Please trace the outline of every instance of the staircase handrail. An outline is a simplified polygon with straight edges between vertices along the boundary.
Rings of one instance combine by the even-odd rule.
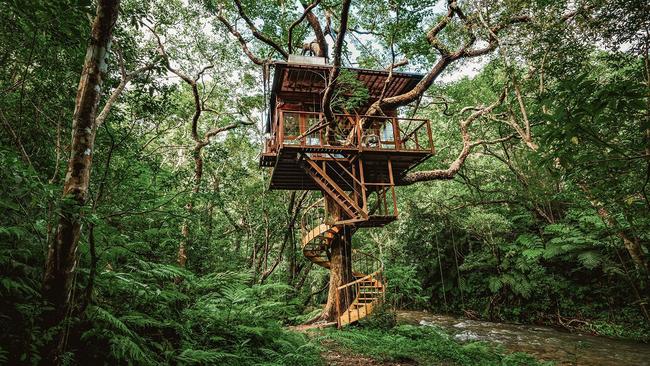
[[[364,256],[369,258],[378,264],[377,269],[369,274],[364,274],[364,276],[341,286],[337,287],[337,291],[351,286],[368,279],[376,277],[383,272],[384,268],[384,264],[382,260],[376,256],[372,254],[354,249],[353,252],[355,254]]]
[[[307,228],[306,218],[313,213],[314,210],[318,208],[324,208],[325,197],[323,197],[315,201],[306,208],[303,211],[301,218],[301,227],[302,233],[303,235],[309,232],[314,227]]]

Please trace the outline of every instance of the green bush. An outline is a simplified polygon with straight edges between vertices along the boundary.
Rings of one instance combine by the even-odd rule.
[[[394,309],[393,309],[385,303],[382,303],[374,308],[372,313],[368,317],[364,318],[360,321],[361,325],[365,328],[383,330],[387,330],[391,329],[397,325],[397,315]]]

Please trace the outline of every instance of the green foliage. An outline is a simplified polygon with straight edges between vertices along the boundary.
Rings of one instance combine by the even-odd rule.
[[[628,55],[593,53],[571,74],[561,72],[553,59],[546,91],[539,95],[539,104],[531,100],[527,106],[532,119],[539,119],[539,125],[532,128],[541,146],[537,152],[520,148],[511,142],[485,148],[465,164],[457,180],[410,188],[401,194],[403,215],[396,234],[387,229],[380,240],[393,244],[385,248],[388,278],[395,278],[396,288],[406,287],[409,291],[394,291],[401,297],[426,299],[426,306],[436,311],[468,312],[494,320],[556,323],[557,315],[620,326],[642,334],[648,325],[640,325],[647,302],[647,277],[631,259],[620,235],[636,238],[645,257],[649,221],[645,188],[647,165],[634,157],[644,147],[640,129],[645,128],[640,59]],[[462,107],[495,97],[495,80],[504,78],[502,67],[495,61],[476,77],[450,84],[435,91],[452,97]],[[440,122],[436,136],[445,147],[458,130],[447,127],[448,116],[441,119],[439,111],[431,111],[431,119]],[[452,149],[424,164],[429,168],[443,166],[458,153]],[[502,136],[507,132],[490,130],[484,125],[473,130],[475,138],[491,139]],[[523,83],[528,95],[539,93],[538,85]],[[591,331],[608,334],[606,327]],[[604,220],[603,209],[612,220]]]
[[[64,364],[137,364],[318,365],[320,349],[304,336],[283,328],[313,318],[322,308],[327,271],[309,266],[302,257],[298,225],[291,226],[288,203],[301,195],[267,190],[269,173],[258,168],[260,113],[266,107],[261,74],[241,53],[241,45],[214,17],[219,12],[235,24],[253,53],[264,58],[280,58],[278,51],[254,38],[232,1],[158,1],[122,0],[99,109],[122,80],[118,50],[127,73],[150,64],[152,69],[133,78],[97,132],[87,203],[60,199],[70,150],[71,124],[95,3],[85,0],[0,2],[0,319],[0,364],[38,364],[45,349],[65,334]],[[356,232],[356,247],[383,255],[388,303],[394,308],[412,308],[472,315],[493,320],[559,324],[562,318],[579,319],[583,331],[648,341],[647,311],[650,282],[643,266],[633,261],[621,238],[626,235],[647,259],[650,230],[648,191],[648,76],[642,46],[647,44],[647,5],[641,1],[606,0],[589,3],[598,9],[562,23],[554,20],[571,1],[498,1],[485,8],[488,23],[526,13],[540,21],[499,31],[500,50],[486,57],[477,76],[469,64],[447,68],[416,105],[399,108],[398,115],[429,118],[438,152],[417,169],[445,169],[461,150],[457,124],[468,116],[466,107],[491,104],[508,84],[509,96],[490,118],[479,118],[469,129],[471,141],[503,140],[497,144],[478,145],[453,180],[398,188],[400,220],[381,229]],[[439,0],[369,1],[353,1],[344,59],[347,65],[381,69],[404,57],[411,71],[428,71],[440,58],[425,31],[446,14]],[[363,321],[364,328],[326,334],[340,344],[380,359],[443,363],[501,365],[536,364],[523,354],[506,355],[482,343],[458,344],[433,328],[394,327],[395,313],[385,306]],[[65,324],[44,328],[44,319],[52,309],[41,296],[45,255],[62,212],[72,213],[81,221],[71,308]],[[196,84],[205,110],[198,121],[197,134],[239,122],[253,122],[214,137],[203,149],[203,179],[196,186],[191,121],[196,108],[191,90],[165,69],[148,26],[154,22],[174,66],[193,76],[204,70]],[[243,10],[263,33],[282,46],[288,42],[288,28],[305,10],[298,4],[268,0],[242,0]],[[353,112],[370,101],[367,88],[350,72],[342,71],[335,91],[334,110]],[[439,38],[451,48],[459,48],[472,37],[490,38],[471,14],[472,27],[453,20]],[[507,121],[523,122],[523,114],[512,88],[517,77],[537,151],[522,145]],[[336,37],[340,3],[325,0],[311,11],[319,18],[330,17],[329,36]],[[294,51],[314,37],[310,24],[304,20],[293,31]],[[176,265],[180,240],[187,241],[187,268]],[[458,4],[466,14],[475,13],[479,4],[467,0]]]
[[[501,349],[482,343],[471,342],[473,343],[459,344],[448,335],[432,327],[418,327],[407,325],[402,325],[389,330],[365,329],[351,329],[344,331],[329,331],[323,338],[334,340],[337,344],[350,350],[380,360],[399,362],[415,362],[419,365],[437,365],[443,362],[450,362],[455,365],[541,365],[531,357],[517,353],[506,355]]]
[[[388,330],[394,328],[397,324],[397,314],[394,308],[389,307],[386,303],[382,303],[375,307],[374,306],[372,313],[367,317],[362,319],[360,323],[364,328],[373,329],[384,330]]]
[[[391,280],[387,292],[387,297],[386,301],[395,308],[420,308],[426,303],[426,299],[422,294],[423,290],[418,275],[416,265],[400,265],[396,263],[391,263],[386,266],[385,271],[386,277]]]
[[[368,101],[369,97],[369,93],[367,87],[362,82],[358,80],[355,74],[347,70],[341,70],[341,71],[337,80],[337,87],[331,103],[332,110],[343,112],[347,111],[351,113]]]
[[[80,336],[86,353],[78,356],[77,362],[85,363],[100,360],[111,363],[129,362],[142,365],[165,364],[176,362],[184,364],[209,364],[244,365],[254,363],[296,365],[319,362],[317,347],[308,342],[304,336],[283,330],[279,321],[288,310],[285,302],[277,299],[283,286],[276,284],[248,286],[250,275],[236,272],[213,273],[195,279],[187,272],[176,267],[141,261],[128,272],[104,272],[98,279],[99,292],[112,295],[101,302],[110,305],[110,310],[97,306],[90,306],[86,312],[91,328]],[[116,299],[136,297],[137,301],[124,308]],[[106,355],[92,345],[108,344],[111,352]]]

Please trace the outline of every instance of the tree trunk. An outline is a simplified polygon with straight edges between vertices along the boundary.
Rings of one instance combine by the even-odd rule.
[[[648,275],[648,263],[641,247],[639,239],[629,234],[622,229],[617,221],[609,212],[602,203],[597,200],[592,194],[588,186],[583,183],[579,183],[578,185],[588,198],[592,206],[597,212],[599,216],[608,227],[615,231],[617,236],[622,240],[625,248],[630,256],[636,267],[646,275]]]
[[[337,288],[354,280],[352,272],[352,255],[351,240],[352,234],[349,229],[344,229],[331,244],[330,271],[330,281],[327,302],[322,314],[318,319],[331,322],[337,321],[337,317],[345,311],[352,302],[354,297],[351,291],[342,291],[339,295]],[[343,219],[341,209],[336,202],[331,197],[326,197],[326,204],[329,222],[335,222]]]
[[[187,217],[183,222],[181,229],[181,239],[179,246],[177,257],[177,262],[179,266],[185,268],[187,261],[187,249],[190,244],[190,221],[194,208],[194,201],[200,190],[203,174],[203,169],[202,148],[206,145],[196,142],[192,153],[195,164],[192,190],[190,200],[186,206]]]
[[[81,224],[81,210],[87,200],[96,131],[95,119],[104,75],[107,68],[106,59],[110,46],[111,32],[117,18],[119,1],[99,0],[96,16],[92,26],[92,36],[86,55],[82,74],[77,93],[72,127],[73,131],[71,150],[71,154],[65,179],[62,200],[62,209],[54,240],[49,246],[43,285],[43,295],[55,308],[54,314],[47,319],[50,326],[56,324],[61,320],[69,301],[70,293]]]
[[[49,328],[62,322],[71,303],[71,295],[83,210],[88,198],[88,192],[96,131],[96,114],[104,75],[107,69],[106,59],[110,48],[111,34],[118,15],[119,0],[98,0],[96,15],[92,25],[92,32],[77,93],[73,118],[71,152],[63,189],[60,217],[53,240],[49,243],[43,283],[43,296],[54,308],[44,315],[44,327]],[[55,364],[60,362],[56,352],[47,354],[51,357],[47,362]]]

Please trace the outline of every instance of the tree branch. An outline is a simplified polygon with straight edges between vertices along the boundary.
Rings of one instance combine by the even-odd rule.
[[[153,70],[154,64],[151,62],[141,67],[136,69],[130,73],[127,72],[121,50],[117,47],[116,51],[121,77],[120,83],[118,85],[112,92],[101,111],[96,118],[96,123],[98,128],[104,123],[116,101],[117,101],[126,87],[133,79],[147,71]]]
[[[248,47],[248,43],[243,37],[227,19],[223,16],[220,11],[217,15],[217,19],[223,24],[232,35],[236,37],[240,44],[244,52],[250,60],[254,63],[258,65],[264,65],[266,61],[254,55]]]
[[[469,133],[469,129],[474,121],[486,114],[491,112],[502,103],[505,98],[506,92],[505,88],[497,101],[487,107],[476,110],[466,119],[460,123],[460,130],[463,142],[463,146],[459,154],[447,169],[443,169],[427,171],[422,171],[409,173],[404,177],[403,181],[408,184],[424,181],[439,180],[446,180],[453,179],[458,172],[462,167],[474,147],[485,144],[490,144],[505,141],[514,137],[513,135],[490,141],[479,140],[472,143]]]
[[[324,92],[322,102],[322,108],[325,119],[330,126],[327,131],[328,139],[330,138],[330,131],[335,123],[334,113],[331,107],[332,97],[333,97],[337,79],[340,73],[342,49],[347,28],[351,0],[343,0],[339,28],[333,55],[333,62],[329,77],[328,84]]]
[[[304,10],[302,14],[299,19],[298,19],[292,23],[288,30],[288,53],[291,54],[293,50],[292,37],[293,32],[294,28],[300,24],[311,12],[311,10],[319,4],[321,0],[315,0],[310,4],[306,6],[303,2]],[[318,28],[320,29],[320,24],[318,24]],[[320,31],[320,32],[322,36],[322,31]],[[316,37],[318,38],[318,34]],[[323,38],[324,40],[324,35]]]
[[[244,11],[240,0],[233,0],[238,10],[239,14],[246,23],[251,31],[254,37],[275,49],[279,53],[284,57],[282,58],[288,59],[288,53],[283,49],[273,40],[268,36],[260,32],[249,17],[248,17]]]

